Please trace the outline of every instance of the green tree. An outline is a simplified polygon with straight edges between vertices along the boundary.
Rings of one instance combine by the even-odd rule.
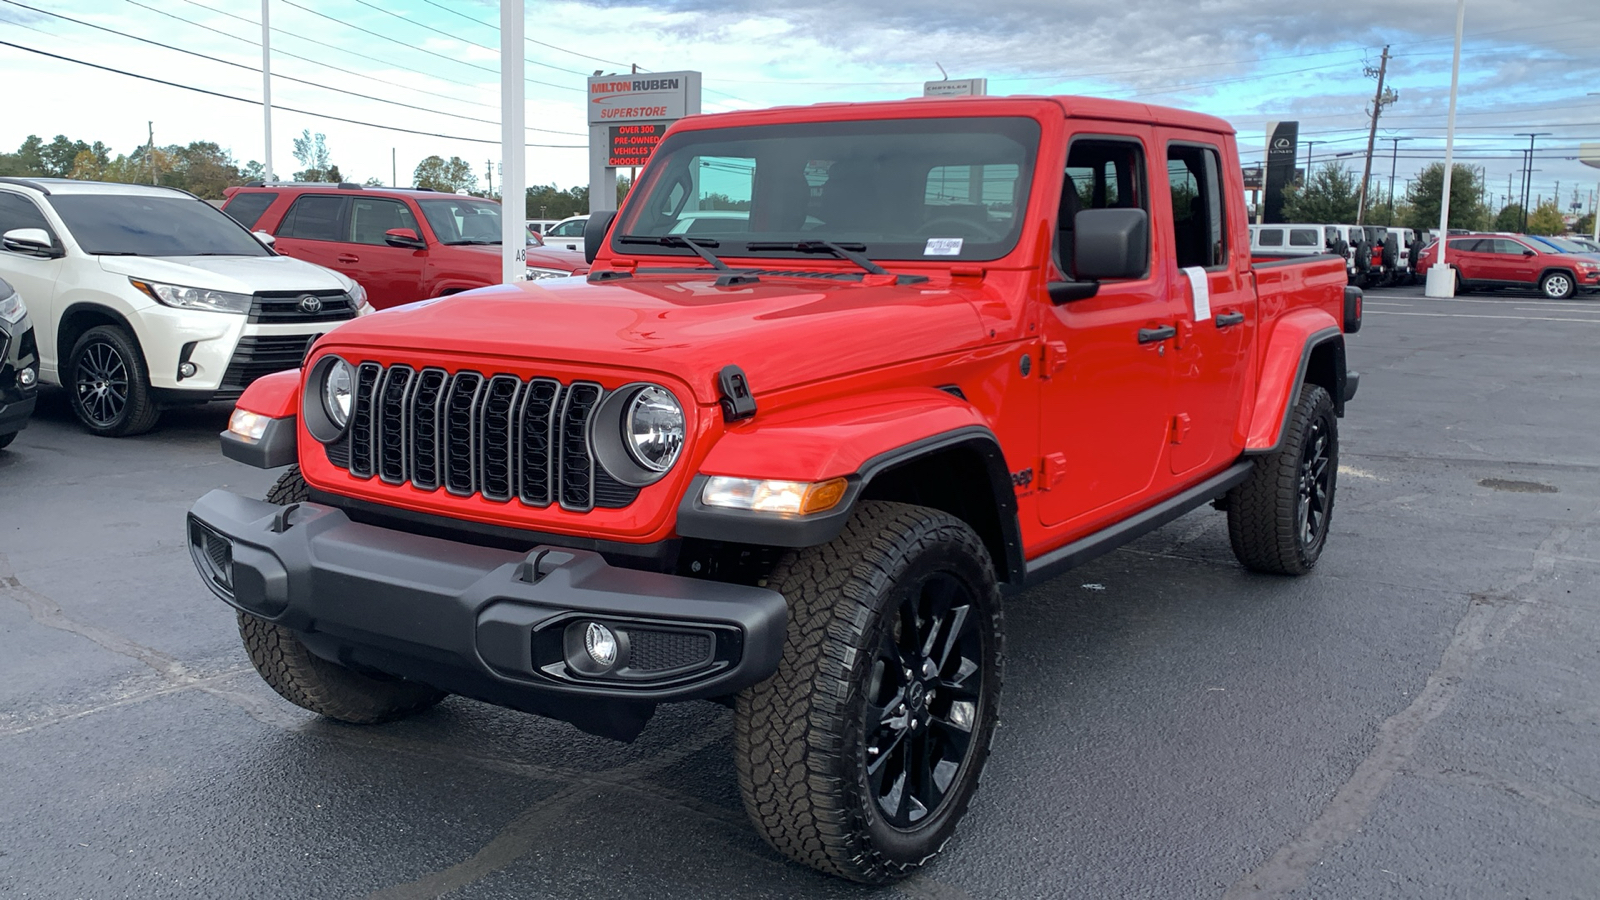
[[[37,176],[46,174],[42,154],[44,143],[38,135],[29,135],[22,143],[14,154],[0,154],[0,175],[13,176]]]
[[[378,187],[386,186],[385,185],[384,181],[379,177],[374,176],[367,179],[363,182],[363,186]]]
[[[1581,235],[1593,235],[1595,222],[1595,213],[1589,213],[1579,218],[1575,223],[1573,229],[1574,232]]]
[[[1557,235],[1566,233],[1565,222],[1560,210],[1554,201],[1547,201],[1537,206],[1528,217],[1527,232],[1536,235]]]
[[[71,175],[80,152],[88,151],[93,153],[102,163],[109,162],[109,152],[103,143],[97,142],[93,146],[81,140],[75,141],[70,140],[64,135],[58,134],[51,142],[40,149],[40,155],[43,168],[42,175],[64,178]]]
[[[1354,223],[1357,217],[1358,197],[1355,176],[1337,161],[1329,161],[1315,171],[1309,182],[1303,186],[1291,185],[1285,189],[1283,211],[1286,221],[1293,223]]]
[[[1489,222],[1489,213],[1482,200],[1482,186],[1473,167],[1458,164],[1454,166],[1451,182],[1449,227],[1482,230]],[[1413,229],[1422,230],[1438,228],[1442,203],[1444,163],[1433,163],[1424,169],[1411,184],[1406,199],[1411,208],[1410,218],[1404,223]]]
[[[416,168],[414,174],[414,183],[416,187],[449,192],[470,192],[476,188],[477,180],[470,165],[458,156],[453,156],[447,161],[435,154],[421,161]]]
[[[293,139],[294,148],[291,155],[306,168],[292,176],[297,181],[326,182],[338,182],[342,179],[337,166],[331,163],[330,154],[325,141],[325,135],[321,133],[313,134],[306,128],[301,136]]]
[[[1497,231],[1515,232],[1521,230],[1524,213],[1523,207],[1518,203],[1510,203],[1501,209],[1494,219],[1492,225],[1492,230]]]
[[[526,218],[537,218],[562,219],[588,211],[588,196],[587,187],[575,186],[564,191],[552,184],[529,187],[526,192]]]
[[[235,163],[230,152],[211,142],[196,141],[185,147],[174,145],[164,148],[172,163],[172,168],[161,177],[160,183],[190,191],[204,199],[223,199],[225,188],[244,183],[245,176]]]

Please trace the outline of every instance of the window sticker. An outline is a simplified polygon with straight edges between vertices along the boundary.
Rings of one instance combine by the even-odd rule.
[[[1209,286],[1207,273],[1203,267],[1187,267],[1182,270],[1189,280],[1193,295],[1194,319],[1196,323],[1211,319],[1209,296]]]
[[[961,252],[963,244],[963,238],[929,238],[926,243],[923,256],[958,256]]]

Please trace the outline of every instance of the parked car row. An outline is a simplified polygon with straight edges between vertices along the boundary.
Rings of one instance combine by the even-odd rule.
[[[1411,267],[1410,258],[1417,241],[1417,233],[1409,228],[1328,224],[1252,224],[1250,228],[1251,251],[1254,255],[1275,257],[1306,256],[1333,253],[1345,257],[1347,277],[1352,284],[1391,283],[1402,278],[1413,279],[1420,270]],[[1364,243],[1368,247],[1365,265],[1356,250]],[[1390,236],[1395,238],[1393,249],[1387,247]]]

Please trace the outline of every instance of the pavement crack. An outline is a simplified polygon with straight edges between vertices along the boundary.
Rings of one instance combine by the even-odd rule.
[[[141,662],[172,683],[180,685],[190,684],[199,679],[173,657],[106,629],[76,620],[67,615],[57,603],[45,595],[26,586],[13,574],[0,575],[0,592],[21,604],[38,624],[82,637],[112,652]]]
[[[1471,785],[1500,792],[1563,814],[1592,821],[1600,821],[1600,801],[1568,788],[1558,786],[1547,788],[1501,774],[1461,769],[1433,769],[1407,768],[1404,774],[1428,780]]]

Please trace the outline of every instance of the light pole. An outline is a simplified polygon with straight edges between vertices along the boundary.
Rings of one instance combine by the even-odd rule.
[[[1312,172],[1312,151],[1316,143],[1324,143],[1328,141],[1321,141],[1311,140],[1307,142],[1307,156],[1304,181],[1302,183],[1302,188],[1309,184]]]
[[[1530,140],[1530,145],[1527,151],[1528,162],[1525,168],[1522,196],[1522,212],[1521,231],[1525,233],[1527,229],[1529,194],[1531,190],[1531,177],[1533,170],[1532,165],[1534,158],[1534,149],[1535,141],[1538,136],[1549,136],[1551,132],[1538,132],[1536,133],[1515,133],[1515,136],[1528,136]]]
[[[1389,183],[1389,194],[1388,198],[1389,212],[1387,225],[1393,226],[1395,200],[1394,195],[1397,161],[1397,148],[1399,142],[1412,139],[1408,137],[1388,137],[1392,142],[1391,175]]]
[[[1465,13],[1466,0],[1458,0],[1458,5],[1452,67],[1452,77],[1448,110],[1445,163],[1443,174],[1438,246],[1438,254],[1435,265],[1430,268],[1426,276],[1425,295],[1434,298],[1453,298],[1455,294],[1455,279],[1453,271],[1447,264],[1448,228],[1451,183],[1453,164],[1453,146],[1459,79],[1459,69]]]

